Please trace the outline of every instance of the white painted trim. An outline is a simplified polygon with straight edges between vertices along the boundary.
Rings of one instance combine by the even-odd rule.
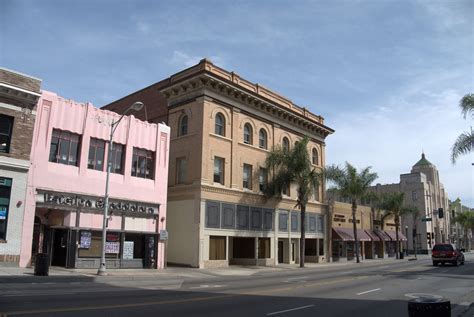
[[[23,108],[23,107],[18,106],[1,102],[0,103],[0,107],[12,110],[21,112]],[[37,112],[36,110],[32,110],[32,114],[35,115],[37,114]]]
[[[19,91],[25,93],[33,95],[37,97],[41,97],[41,93],[37,93],[29,90],[23,89],[19,87],[14,86],[6,84],[7,83],[0,83],[0,87],[1,86],[11,89]]]

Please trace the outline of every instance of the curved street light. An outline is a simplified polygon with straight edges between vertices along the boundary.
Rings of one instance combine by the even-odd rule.
[[[142,102],[137,101],[127,108],[120,118],[116,121],[112,121],[110,125],[110,135],[108,152],[107,163],[107,169],[105,189],[105,200],[103,220],[102,234],[101,255],[100,265],[97,274],[100,275],[107,275],[106,271],[105,248],[106,243],[107,223],[109,203],[109,179],[112,163],[111,158],[113,143],[113,136],[116,129],[119,124],[125,115],[130,111],[138,111],[142,109],[144,105]]]

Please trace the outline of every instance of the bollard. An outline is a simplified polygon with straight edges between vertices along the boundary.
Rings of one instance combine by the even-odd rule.
[[[450,301],[441,298],[429,297],[418,297],[420,298],[413,299],[408,302],[408,311],[409,317],[451,317],[451,308]]]

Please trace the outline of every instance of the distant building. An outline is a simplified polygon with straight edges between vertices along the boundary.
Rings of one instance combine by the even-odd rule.
[[[451,242],[450,232],[451,214],[449,211],[448,196],[440,179],[438,171],[435,165],[428,161],[424,153],[422,153],[421,159],[413,166],[410,173],[400,175],[400,183],[372,186],[371,190],[378,193],[391,192],[403,192],[405,195],[405,206],[416,206],[420,211],[420,215],[415,225],[412,216],[403,216],[401,223],[401,231],[405,233],[408,237],[408,249],[412,252],[414,243],[414,229],[416,229],[416,236],[417,250],[427,253],[435,243]]]
[[[30,167],[30,156],[36,113],[36,104],[41,95],[41,80],[30,76],[6,69],[0,67],[0,264],[19,265],[21,249],[22,226],[25,216],[25,203],[27,188],[27,178]]]
[[[37,253],[49,253],[52,265],[74,268],[99,268],[102,246],[101,242],[104,206],[104,197],[109,146],[110,124],[120,118],[116,113],[98,109],[89,103],[78,103],[61,97],[51,92],[43,91],[37,107],[38,114],[34,131],[32,151],[32,164],[29,175],[24,216],[19,231],[22,237],[20,266],[27,266]],[[110,268],[164,268],[164,242],[160,238],[160,231],[166,229],[166,205],[170,132],[168,126],[140,121],[132,116],[124,116],[115,131],[111,153],[111,170],[109,186],[110,205],[106,241],[106,265]]]
[[[325,167],[325,138],[334,131],[325,125],[322,117],[294,104],[287,98],[215,65],[204,58],[200,63],[108,105],[104,108],[121,113],[130,102],[141,100],[147,104],[147,114],[142,112],[140,118],[155,122],[166,121],[171,129],[171,144],[168,201],[168,227],[170,232],[167,256],[169,262],[196,267],[214,267],[235,264],[261,265],[299,262],[300,211],[296,210],[296,186],[292,186],[284,191],[282,200],[266,199],[262,192],[272,172],[265,169],[265,160],[270,150],[275,146],[291,147],[305,136],[310,136],[308,150],[314,168],[319,169]],[[327,261],[327,206],[324,202],[324,186],[313,193],[307,208],[305,260],[314,262]]]

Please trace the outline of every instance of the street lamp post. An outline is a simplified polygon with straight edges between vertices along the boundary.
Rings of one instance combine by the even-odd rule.
[[[100,275],[106,275],[106,264],[105,255],[106,251],[105,248],[106,244],[107,224],[108,213],[109,203],[109,180],[111,169],[112,163],[111,159],[113,143],[113,136],[116,129],[119,124],[123,118],[130,110],[137,111],[141,110],[144,104],[141,102],[135,102],[128,108],[125,111],[122,115],[117,121],[113,121],[110,125],[110,133],[108,153],[107,160],[107,168],[105,190],[105,197],[103,221],[102,232],[101,255],[100,265],[97,274]]]

